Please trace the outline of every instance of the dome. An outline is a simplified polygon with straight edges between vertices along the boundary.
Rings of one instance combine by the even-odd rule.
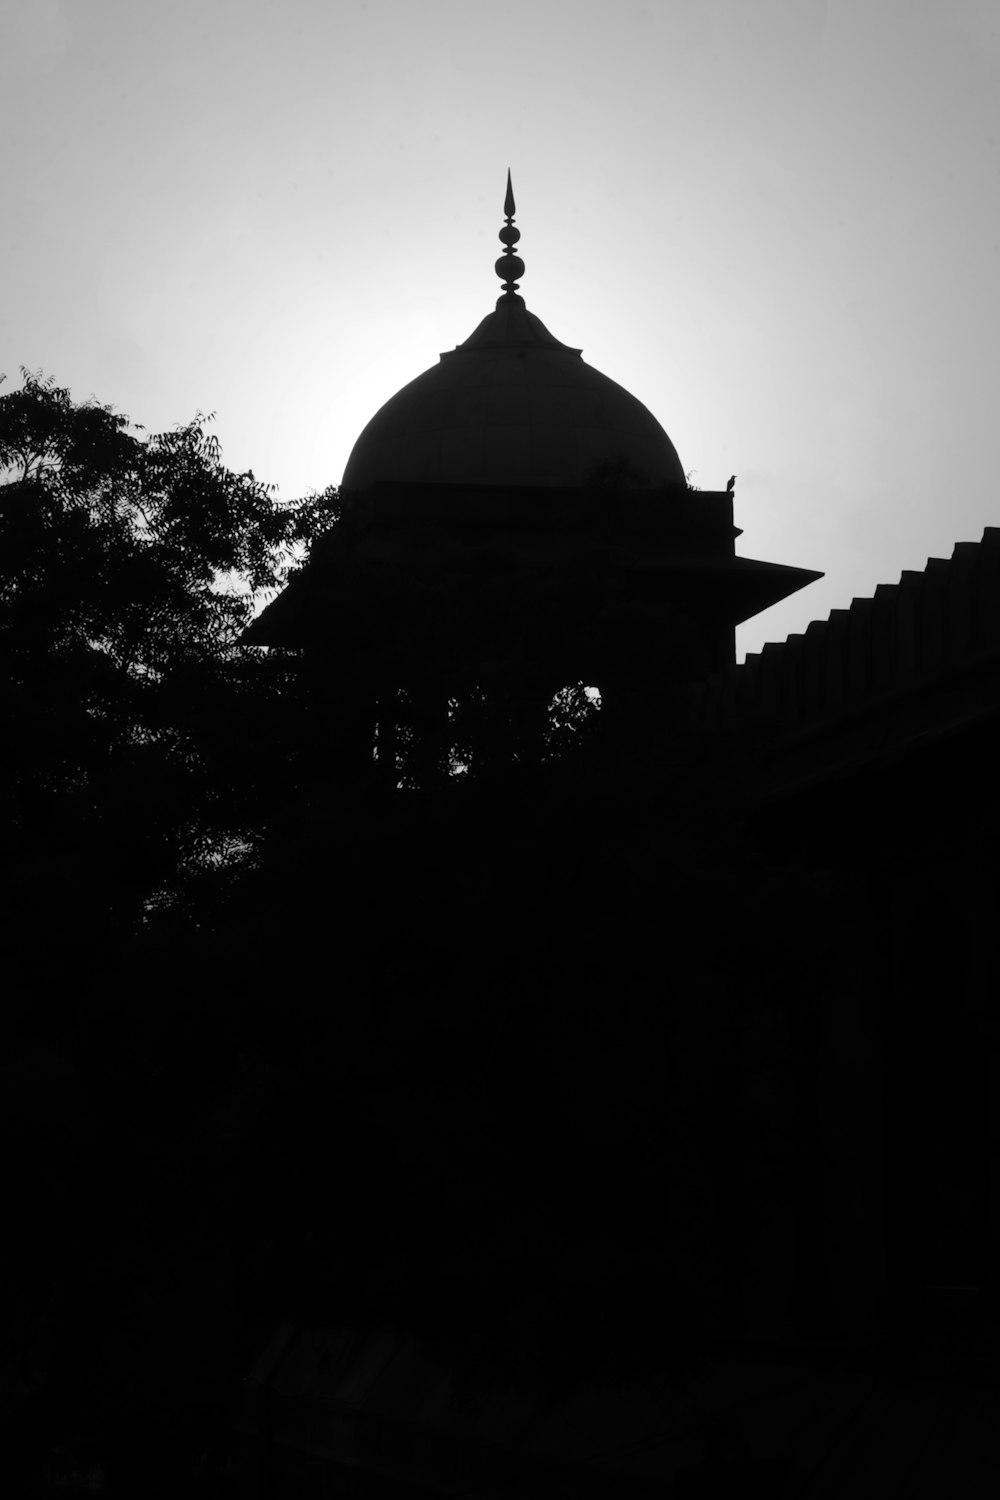
[[[506,276],[504,295],[469,338],[396,393],[373,417],[356,441],[343,474],[342,490],[357,493],[381,482],[454,485],[481,484],[581,488],[607,468],[635,487],[685,486],[685,473],[671,440],[651,412],[627,390],[583,361],[581,351],[559,343],[517,294],[514,277],[524,274],[523,262],[511,252],[520,232],[512,226],[513,200],[508,183],[507,225],[499,234],[507,249],[497,262],[497,273]]]

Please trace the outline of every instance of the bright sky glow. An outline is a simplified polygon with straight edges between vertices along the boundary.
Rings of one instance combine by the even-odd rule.
[[[527,303],[560,339],[642,399],[667,429],[696,484],[721,489],[733,471],[743,554],[825,570],[827,578],[740,630],[741,654],[798,629],[1000,522],[1000,274],[1000,8],[994,0],[513,0],[171,0],[0,0],[0,160],[4,185],[0,369],[41,368],[82,398],[92,393],[154,430],[214,409],[225,462],[276,483],[285,499],[338,482],[355,437],[383,400],[466,336],[493,304],[506,166],[513,170]]]

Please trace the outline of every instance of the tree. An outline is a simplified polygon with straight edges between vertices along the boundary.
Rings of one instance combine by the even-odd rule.
[[[0,398],[0,684],[5,720],[17,729],[3,741],[5,887],[33,944],[44,926],[49,967],[64,968],[59,952],[104,941],[115,943],[140,920],[149,903],[168,899],[182,879],[245,848],[252,837],[252,722],[279,683],[280,665],[240,641],[259,599],[281,585],[299,548],[323,530],[336,515],[334,492],[284,507],[252,472],[235,474],[223,465],[218,440],[200,414],[187,424],[152,437],[94,399],[79,404],[52,380],[25,371],[22,387]]]
[[[78,402],[52,379],[22,370],[22,385],[0,396],[0,897],[4,910],[6,1177],[17,1226],[6,1283],[21,1317],[25,1401],[8,1436],[42,1452],[92,1381],[82,1350],[100,1351],[102,1339],[135,1323],[130,1305],[146,1307],[162,1338],[173,1314],[163,1301],[161,1264],[173,1256],[177,1307],[198,1305],[213,1277],[199,1227],[189,1248],[171,1249],[182,1224],[198,1225],[200,1151],[218,1096],[216,1069],[225,1041],[211,1003],[227,990],[198,940],[229,870],[246,862],[267,818],[261,789],[284,753],[273,708],[292,699],[295,664],[246,645],[241,636],[261,599],[280,587],[298,554],[338,516],[335,491],[283,506],[256,476],[227,469],[206,416],[153,436],[97,400]]]

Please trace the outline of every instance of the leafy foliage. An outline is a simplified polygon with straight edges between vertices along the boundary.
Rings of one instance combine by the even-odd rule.
[[[247,698],[266,700],[278,670],[240,640],[259,600],[282,584],[298,547],[320,533],[336,514],[333,492],[290,506],[276,505],[271,487],[223,466],[218,441],[201,415],[170,432],[150,436],[93,399],[80,405],[50,379],[24,371],[22,387],[0,398],[0,682],[5,720],[17,729],[3,741],[5,864],[8,884],[25,918],[30,904],[18,896],[38,882],[67,887],[63,919],[80,935],[74,914],[86,913],[85,930],[118,938],[160,889],[251,836],[249,759],[230,731],[246,721]]]

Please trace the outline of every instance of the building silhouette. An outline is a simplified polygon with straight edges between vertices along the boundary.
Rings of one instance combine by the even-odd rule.
[[[637,661],[664,654],[671,672],[697,682],[735,661],[735,627],[821,575],[736,555],[732,492],[691,491],[672,442],[653,415],[633,395],[582,361],[581,351],[561,343],[526,306],[517,289],[525,264],[512,250],[521,235],[513,223],[514,200],[509,184],[500,238],[506,247],[495,266],[504,286],[495,306],[468,338],[391,398],[362,431],[347,462],[341,492],[345,521],[256,623],[250,637],[260,643],[348,654],[335,643],[357,637],[361,627],[347,578],[361,577],[383,620],[398,617],[400,639],[382,639],[382,674],[395,673],[394,687],[419,700],[422,729],[444,716],[446,700],[473,685],[494,694],[511,690],[512,643],[531,635],[530,668],[525,650],[516,665],[519,718],[536,723],[551,695],[566,683],[584,681],[611,701],[628,689]],[[398,738],[384,695],[368,709],[371,733],[384,747]],[[497,595],[478,613],[462,595],[462,583],[477,597],[495,579]],[[399,578],[399,561],[405,554],[407,578]]]
[[[497,306],[459,346],[389,400],[359,436],[343,476],[341,521],[251,630],[257,643],[303,653],[319,694],[340,695],[341,729],[321,753],[328,768],[375,766],[388,789],[443,780],[476,763],[544,761],[548,705],[566,685],[588,684],[637,736],[685,736],[709,778],[721,746],[740,770],[742,811],[777,883],[754,907],[751,926],[768,928],[764,952],[786,956],[782,981],[797,1017],[793,1049],[808,1095],[786,1141],[789,1165],[758,1178],[744,1224],[728,1221],[731,1293],[701,1347],[696,1401],[646,1381],[567,1394],[502,1380],[471,1411],[457,1401],[448,1369],[395,1327],[283,1326],[248,1379],[243,1424],[247,1493],[443,1493],[876,1494],[968,1492],[987,1462],[987,1433],[995,1418],[994,1306],[1000,1214],[995,764],[1000,700],[1000,528],[973,541],[736,665],[734,627],[822,575],[737,556],[733,491],[692,491],[669,437],[641,403],[552,336],[517,292],[523,270],[509,177]],[[731,893],[720,878],[712,931],[732,926]],[[766,973],[741,980],[764,1007],[771,982]],[[682,973],[694,956],[674,951],[664,961]]]

